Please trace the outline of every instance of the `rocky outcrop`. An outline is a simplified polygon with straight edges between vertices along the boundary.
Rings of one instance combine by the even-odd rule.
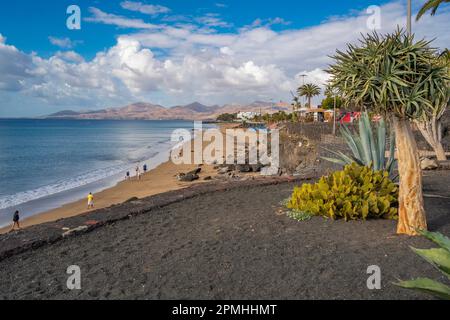
[[[420,164],[422,170],[435,170],[439,168],[439,165],[437,161],[433,159],[426,158],[422,158]]]
[[[191,182],[195,181],[199,179],[199,175],[197,174],[190,173],[184,174],[186,173],[181,173],[176,176],[176,177],[178,181],[183,182]]]

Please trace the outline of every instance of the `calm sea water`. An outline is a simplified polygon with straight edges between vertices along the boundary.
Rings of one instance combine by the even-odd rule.
[[[193,123],[184,121],[109,121],[69,120],[0,120],[0,225],[8,224],[12,211],[16,208],[24,209],[23,216],[27,216],[50,209],[80,198],[89,190],[96,191],[112,186],[125,176],[126,171],[133,169],[137,163],[147,164],[151,169],[168,159],[171,146],[170,138],[173,130],[180,128],[193,129]]]

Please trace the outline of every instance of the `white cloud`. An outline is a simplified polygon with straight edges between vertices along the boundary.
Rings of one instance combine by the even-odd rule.
[[[144,4],[141,2],[127,1],[125,1],[121,3],[121,7],[128,10],[135,11],[145,14],[152,15],[152,16],[164,13],[166,13],[170,12],[170,9],[166,7],[159,5],[154,5]]]
[[[49,39],[50,43],[61,48],[66,49],[70,49],[80,43],[79,41],[73,41],[69,38],[65,37],[66,38],[60,38],[52,36],[49,36]]]
[[[225,33],[208,33],[199,28],[161,25],[149,25],[142,21],[132,20],[98,11],[94,9],[93,14],[97,21],[123,27],[136,27],[138,32],[119,36],[114,46],[97,54],[94,59],[87,61],[73,51],[56,54],[48,59],[22,53],[14,47],[6,44],[4,38],[0,34],[0,90],[20,90],[25,95],[30,95],[52,104],[88,107],[115,105],[141,100],[173,105],[199,100],[214,104],[271,99],[277,100],[290,99],[289,90],[294,91],[302,83],[301,74],[307,74],[305,82],[313,82],[323,86],[329,76],[324,71],[332,60],[328,57],[337,49],[343,49],[348,42],[355,43],[362,33],[371,32],[366,27],[367,14],[363,11],[350,16],[326,21],[319,25],[305,29],[289,29],[277,32],[264,24]],[[434,17],[425,17],[413,26],[418,37],[437,38],[432,46],[445,47],[450,43],[450,11],[443,10]],[[389,32],[405,22],[403,2],[391,2],[382,7],[381,32]]]
[[[34,77],[31,71],[33,67],[32,56],[27,55],[16,48],[5,43],[6,39],[0,34],[0,75],[1,73],[0,82],[0,91],[19,91],[24,89],[28,80]]]
[[[253,21],[253,23],[247,26],[245,26],[240,30],[242,31],[251,30],[249,29],[259,28],[263,27],[268,28],[275,25],[282,25],[286,26],[291,24],[291,22],[285,20],[285,19],[278,17],[274,18],[264,19],[259,18]]]
[[[94,7],[90,7],[89,10],[93,16],[86,18],[85,17],[85,21],[97,23],[101,23],[110,25],[114,25],[121,28],[126,28],[147,29],[154,29],[159,28],[153,24],[147,23],[140,19],[131,19],[126,17],[113,14],[106,13],[99,9]]]
[[[84,58],[80,55],[77,53],[73,51],[66,51],[62,52],[60,51],[56,53],[55,56],[64,60],[68,62],[72,62],[79,63],[85,62]]]
[[[199,23],[206,26],[211,27],[228,28],[232,27],[232,24],[224,21],[220,18],[220,15],[213,13],[209,13],[201,17],[197,17],[195,20]]]

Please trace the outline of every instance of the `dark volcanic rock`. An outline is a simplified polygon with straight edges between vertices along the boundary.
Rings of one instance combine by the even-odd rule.
[[[194,170],[187,173],[186,175],[199,175],[197,174],[201,173],[202,169],[203,168],[199,167]]]
[[[235,170],[242,173],[247,173],[252,171],[252,169],[250,165],[246,164],[244,165],[236,165]]]
[[[250,165],[251,169],[251,171],[256,173],[257,172],[261,172],[261,170],[263,167],[263,165],[261,164],[256,164],[254,165]]]
[[[191,182],[199,179],[199,176],[196,174],[189,173],[187,174],[182,173],[177,176],[177,179],[182,182]]]

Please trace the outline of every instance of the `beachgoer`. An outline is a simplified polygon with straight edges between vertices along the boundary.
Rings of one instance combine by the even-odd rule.
[[[92,193],[89,193],[88,198],[87,196],[88,202],[88,209],[94,208],[94,197]]]
[[[128,170],[126,173],[126,178],[124,179],[129,180],[130,180],[130,173]]]
[[[141,176],[140,178],[140,170],[139,165],[137,165],[135,171],[136,169],[136,179],[139,180],[140,180]]]
[[[16,226],[17,226],[19,231],[21,229],[20,226],[20,218],[19,211],[16,210],[13,216],[13,225],[11,231],[14,231]]]
[[[146,173],[148,168],[146,163],[145,165],[144,163],[143,169],[144,173]]]

